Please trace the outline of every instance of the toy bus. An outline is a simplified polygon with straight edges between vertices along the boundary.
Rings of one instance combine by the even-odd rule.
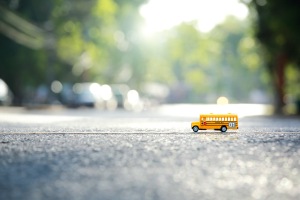
[[[193,122],[191,123],[191,127],[194,132],[198,132],[198,130],[205,130],[210,129],[219,130],[226,133],[227,129],[238,129],[238,115],[229,113],[227,114],[216,114],[210,113],[212,114],[200,114],[199,122]]]

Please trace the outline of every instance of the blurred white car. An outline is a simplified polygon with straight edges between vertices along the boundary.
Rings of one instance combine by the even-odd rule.
[[[8,106],[11,105],[13,97],[13,95],[6,83],[1,79],[0,80],[0,105]]]
[[[101,96],[101,86],[97,83],[77,83],[73,85],[73,90],[74,94],[72,98],[69,103],[69,106],[74,107],[86,106],[89,107],[96,107],[102,103],[103,103],[103,99]]]

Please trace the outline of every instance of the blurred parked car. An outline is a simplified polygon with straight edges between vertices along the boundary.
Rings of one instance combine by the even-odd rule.
[[[127,93],[128,93],[130,89],[128,85],[124,84],[114,84],[110,85],[113,95],[115,98],[117,102],[117,107],[122,108],[124,107],[124,102],[126,101],[127,97]]]
[[[0,105],[8,106],[11,105],[13,97],[13,95],[6,83],[1,79],[0,80]]]
[[[97,83],[90,83],[86,82],[88,83],[77,83],[73,85],[73,89],[74,95],[72,95],[72,97],[66,100],[68,105],[68,106],[73,107],[87,106],[88,107],[101,107],[101,106],[103,103],[103,99],[101,96],[101,86]],[[70,92],[69,95],[71,96]]]

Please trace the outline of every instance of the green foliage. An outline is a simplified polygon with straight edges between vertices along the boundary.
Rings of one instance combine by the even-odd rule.
[[[138,11],[140,5],[147,1],[101,0],[89,0],[85,1],[77,0],[54,0],[47,4],[40,3],[32,5],[32,1],[21,1],[22,6],[15,11],[21,15],[29,21],[38,22],[47,29],[46,38],[54,38],[53,48],[32,50],[13,43],[6,38],[0,38],[1,41],[5,41],[9,47],[14,48],[12,53],[0,52],[2,61],[0,65],[9,66],[9,70],[4,71],[0,78],[5,77],[5,81],[13,88],[14,93],[20,93],[21,88],[28,85],[35,87],[43,83],[50,82],[56,79],[62,82],[70,82],[95,81],[101,84],[124,83],[135,89],[139,89],[139,85],[144,82],[158,82],[171,86],[181,82],[190,86],[191,92],[189,101],[198,103],[211,102],[202,98],[213,94],[217,97],[224,94],[232,102],[249,102],[249,92],[255,89],[266,90],[269,79],[267,72],[262,67],[264,63],[261,57],[259,44],[254,38],[248,21],[241,21],[233,17],[229,17],[221,24],[208,33],[201,33],[195,26],[196,22],[183,23],[169,30],[157,33],[151,36],[144,36],[140,30],[143,21]],[[39,21],[36,17],[33,10],[38,10],[40,17]],[[22,83],[16,90],[15,83],[18,79]],[[13,71],[18,71],[18,75],[13,75]],[[9,57],[4,59],[3,54]],[[278,41],[284,41],[279,37]]]
[[[256,36],[262,44],[264,52],[264,59],[271,75],[272,84],[275,89],[277,112],[281,114],[284,103],[284,96],[287,91],[299,102],[300,98],[298,95],[300,93],[299,84],[299,80],[295,80],[292,74],[297,74],[300,67],[300,40],[299,36],[300,32],[300,26],[298,25],[300,20],[300,12],[299,14],[300,1],[292,0],[273,0],[271,1],[253,1],[249,4],[252,11],[252,15],[256,17],[255,21],[256,29]]]
[[[190,102],[206,102],[206,100],[197,97],[212,95],[216,97],[223,95],[229,98],[231,102],[249,102],[249,93],[253,90],[260,90],[264,91],[268,90],[267,84],[269,84],[268,75],[262,66],[264,65],[263,59],[260,55],[260,50],[259,45],[251,33],[253,33],[249,26],[244,26],[250,22],[246,21],[240,21],[233,17],[228,17],[224,22],[216,27],[210,32],[205,34],[198,31],[193,22],[191,23],[184,23],[169,30],[155,35],[149,42],[148,46],[151,46],[149,57],[150,62],[146,63],[148,81],[157,81],[171,85],[177,82],[185,82],[191,87],[192,91]],[[168,77],[164,76],[168,73]],[[215,103],[215,101],[209,102]]]

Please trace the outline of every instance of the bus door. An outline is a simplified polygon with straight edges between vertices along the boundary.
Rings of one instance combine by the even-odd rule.
[[[205,127],[206,123],[206,117],[203,117],[203,124]]]

